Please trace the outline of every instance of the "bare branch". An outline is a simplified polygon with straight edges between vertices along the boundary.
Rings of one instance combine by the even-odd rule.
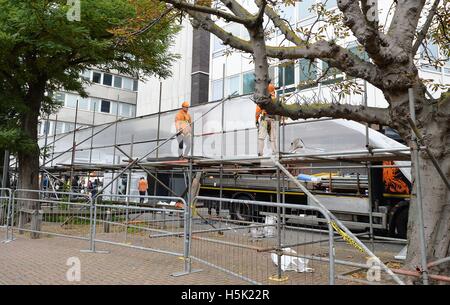
[[[435,0],[430,10],[426,20],[422,28],[418,34],[417,38],[413,46],[412,53],[412,54],[416,54],[422,42],[425,38],[432,23],[433,19],[436,14],[438,6],[439,6],[440,0]]]
[[[275,12],[275,10],[269,6],[265,6],[265,12],[267,16],[271,19],[275,26],[282,32],[286,39],[290,41],[296,45],[300,45],[304,44],[302,39],[295,33],[287,22],[279,16],[279,14]],[[260,2],[263,0],[256,0],[257,5],[260,6]]]
[[[241,18],[249,19],[253,19],[254,16],[247,10],[236,1],[234,0],[220,0],[227,8],[237,16]]]
[[[397,1],[397,3],[395,11],[388,33],[389,38],[395,41],[397,45],[409,53],[412,54],[411,52],[416,30],[421,13],[425,4],[425,0],[410,0],[406,1],[404,0],[402,1]]]
[[[185,10],[200,12],[217,16],[231,22],[239,23],[245,25],[252,25],[253,20],[243,17],[236,16],[228,13],[224,11],[205,6],[197,5],[188,3],[182,0],[160,0],[166,3],[172,4],[175,8]]]
[[[387,126],[390,126],[391,122],[388,109],[386,109],[375,107],[367,107],[360,105],[339,104],[335,103],[290,104],[274,103],[268,102],[260,105],[261,107],[270,113],[283,116],[288,117],[294,120],[299,119],[318,118],[322,118],[326,117],[346,119],[373,124],[379,124]]]
[[[405,62],[409,60],[409,56],[391,40],[378,30],[377,26],[378,22],[369,22],[365,16],[368,12],[369,8],[365,1],[361,1],[364,12],[362,11],[358,1],[350,0],[342,0],[338,2],[338,6],[344,16],[344,24],[349,27],[349,28],[355,36],[360,44],[364,46],[367,52],[377,65],[381,64],[386,65],[392,62]]]

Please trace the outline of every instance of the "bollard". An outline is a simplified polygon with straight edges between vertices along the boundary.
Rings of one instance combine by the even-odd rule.
[[[106,213],[106,220],[105,218],[103,229],[104,227],[104,233],[109,233],[110,231],[110,223],[112,219],[111,215],[111,211],[109,210],[107,210]]]

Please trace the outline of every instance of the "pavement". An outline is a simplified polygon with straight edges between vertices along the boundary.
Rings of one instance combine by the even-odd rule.
[[[173,277],[172,273],[183,271],[184,262],[179,257],[112,245],[97,245],[98,250],[109,250],[110,254],[90,253],[79,252],[83,249],[87,249],[89,245],[87,241],[55,237],[46,237],[39,239],[30,239],[26,235],[16,235],[15,241],[8,243],[0,243],[0,285],[38,285],[42,284],[51,285],[95,285],[99,284],[108,285],[126,284],[131,285],[188,285],[239,285],[248,283],[237,278],[207,266],[196,263],[192,264],[193,269],[202,269],[202,271],[179,277]],[[4,231],[0,230],[0,238],[4,238]],[[80,267],[78,272],[78,261]]]

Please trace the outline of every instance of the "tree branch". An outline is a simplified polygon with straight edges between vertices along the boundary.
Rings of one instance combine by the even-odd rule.
[[[292,30],[287,22],[278,15],[272,7],[266,5],[265,9],[265,13],[272,21],[276,27],[280,30],[287,40],[288,40],[298,46],[304,44],[304,41]],[[256,3],[259,7],[262,0],[256,0]]]
[[[378,68],[369,62],[364,61],[346,49],[330,42],[326,41],[319,41],[315,43],[307,46],[280,47],[266,46],[267,57],[282,59],[300,59],[298,58],[314,59],[318,58],[327,61],[332,66],[337,68],[346,73],[350,76],[364,79],[381,89],[382,87],[382,78]],[[224,44],[243,51],[253,54],[253,48],[251,42],[237,37],[227,32],[217,25],[206,15],[202,13],[191,11],[187,11],[191,16],[198,21],[202,28],[212,33],[222,40]]]
[[[379,124],[389,126],[391,122],[388,109],[373,107],[367,107],[360,105],[355,105],[331,103],[291,104],[285,104],[268,102],[268,103],[261,104],[261,107],[270,113],[283,116],[288,117],[294,120],[298,119],[319,118],[328,117],[345,119],[374,124]]]
[[[338,2],[338,6],[344,17],[344,24],[350,29],[357,39],[360,44],[364,46],[367,52],[377,65],[387,65],[393,62],[405,62],[409,60],[408,55],[391,40],[377,29],[378,21],[369,22],[364,14],[368,14],[370,8],[365,1],[342,0]],[[359,2],[361,2],[364,12],[361,9]]]
[[[160,0],[170,4],[174,7],[181,10],[188,10],[200,12],[217,16],[226,20],[230,22],[234,22],[239,23],[245,25],[251,25],[253,20],[244,17],[240,17],[220,10],[205,6],[197,5],[188,3],[182,0]]]
[[[421,13],[425,4],[425,0],[397,0],[397,4],[388,33],[389,38],[394,41],[395,41],[398,46],[403,49],[408,53],[411,54],[413,41],[414,39],[416,30]]]
[[[421,30],[418,34],[417,38],[413,46],[412,53],[412,54],[416,54],[422,42],[425,38],[428,31],[432,23],[433,18],[436,14],[438,6],[440,2],[440,0],[435,0],[430,10],[426,20]]]

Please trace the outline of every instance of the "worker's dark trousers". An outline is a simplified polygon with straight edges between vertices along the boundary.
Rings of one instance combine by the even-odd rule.
[[[141,195],[140,200],[141,205],[144,201],[144,197],[141,197],[146,195],[146,192],[144,191],[139,191],[140,197]]]

